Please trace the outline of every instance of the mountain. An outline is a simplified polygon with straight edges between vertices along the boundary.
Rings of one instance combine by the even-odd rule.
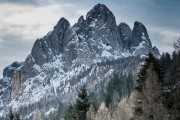
[[[113,73],[119,73],[126,74],[131,73],[135,76],[138,70],[139,65],[144,59],[147,53],[151,52],[158,57],[160,54],[157,48],[152,46],[146,27],[140,22],[136,21],[132,30],[126,23],[121,23],[117,26],[115,17],[111,11],[103,4],[96,4],[87,14],[85,19],[82,15],[72,27],[66,19],[62,17],[55,26],[54,29],[42,38],[36,40],[32,48],[32,50],[24,62],[14,62],[3,70],[3,77],[0,81],[0,116],[4,116],[8,113],[10,108],[20,113],[24,119],[33,119],[33,118],[39,110],[43,115],[47,115],[56,110],[60,101],[63,103],[73,102],[76,98],[78,88],[84,84],[86,84],[89,92],[95,91],[98,94],[100,84],[107,84],[108,81]]]

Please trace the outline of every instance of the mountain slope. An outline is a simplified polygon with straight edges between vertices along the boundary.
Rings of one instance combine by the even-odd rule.
[[[2,116],[6,114],[10,108],[19,111],[24,119],[32,119],[36,110],[40,110],[44,116],[57,109],[57,105],[59,101],[66,102],[71,102],[75,100],[76,90],[83,84],[87,84],[89,91],[95,90],[98,94],[98,86],[103,83],[106,84],[110,76],[115,72],[126,74],[131,73],[136,74],[138,65],[144,60],[143,56],[150,52],[151,52],[158,56],[159,52],[157,48],[153,47],[150,40],[145,26],[141,23],[136,21],[132,31],[127,24],[123,23],[117,25],[116,22],[115,17],[111,11],[103,4],[98,4],[90,10],[86,15],[86,19],[82,16],[78,19],[77,23],[72,26],[70,24],[64,17],[60,19],[54,29],[42,38],[35,41],[31,52],[28,56],[25,61],[21,63],[15,62],[4,69],[3,77],[0,81],[1,85],[0,87],[1,91],[0,98],[1,96],[0,112]]]

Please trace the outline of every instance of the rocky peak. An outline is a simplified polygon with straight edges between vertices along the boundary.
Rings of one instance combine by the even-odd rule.
[[[140,22],[139,21],[135,21],[134,23],[134,27],[132,33],[132,38],[133,36],[131,45],[134,46],[138,46],[140,42],[141,43],[142,41],[146,41],[144,42],[149,43],[150,46],[152,46],[148,35],[146,27]]]
[[[64,37],[66,33],[69,29],[70,27],[70,23],[63,17],[62,17],[55,26],[53,31],[47,34],[47,35],[40,39],[36,40],[33,46],[31,54],[33,58],[34,58],[36,63],[41,66],[45,63],[48,62],[52,61],[53,56],[58,55],[63,51],[64,45]]]
[[[61,30],[65,30],[70,27],[70,24],[68,20],[66,20],[63,16],[58,22],[54,28],[54,30],[58,30],[57,31]]]
[[[78,19],[77,23],[74,24],[72,28],[73,28],[76,33],[79,33],[81,30],[81,28],[83,33],[86,27],[86,23],[85,20],[83,16],[82,16]]]
[[[131,31],[131,29],[128,24],[127,24],[123,22],[118,25],[119,30],[122,30],[123,32],[123,30],[128,32],[129,34]]]
[[[146,27],[140,22],[139,21],[135,21],[134,24],[133,32],[136,32],[141,33],[141,34],[137,34],[142,36],[142,34],[143,32],[144,33],[146,38],[149,39],[149,38]]]
[[[78,24],[80,24],[84,22],[85,21],[83,16],[81,16],[78,20]]]
[[[103,4],[98,4],[94,7],[87,13],[86,18],[87,22],[90,23],[93,21],[98,21],[106,23],[104,22],[106,22],[110,24],[114,24],[112,25],[116,24],[115,18],[112,12]]]
[[[124,44],[124,48],[127,49],[131,49],[129,48],[130,46],[130,41],[132,37],[132,32],[130,27],[125,23],[121,23],[118,25],[118,29],[120,36],[120,37]]]
[[[16,61],[17,62],[14,62],[3,70],[3,77],[10,77],[11,78],[14,72],[22,63],[20,63]]]

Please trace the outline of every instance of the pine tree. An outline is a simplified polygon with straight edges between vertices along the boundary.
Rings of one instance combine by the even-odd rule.
[[[163,92],[163,76],[162,72],[160,68],[159,61],[150,53],[149,52],[148,58],[145,59],[145,63],[138,76],[139,76],[139,78],[137,82],[137,86],[140,96],[137,101],[137,102],[141,104],[142,105],[138,105],[136,110],[140,110],[141,111],[139,117],[135,118],[139,120],[144,119],[142,120],[148,119],[146,120],[152,119],[159,120],[164,119],[166,114],[167,114],[167,111],[163,105],[163,96],[162,98]]]
[[[180,53],[174,53],[173,56],[171,67],[171,75],[172,83],[175,84],[179,82],[180,80]]]
[[[11,109],[8,116],[8,120],[21,120],[20,117],[20,115],[18,113],[14,114],[13,113]]]
[[[83,85],[80,89],[80,91],[78,93],[78,97],[76,101],[76,108],[77,116],[78,120],[87,120],[87,115],[86,115],[88,110],[89,110],[90,103],[89,105],[89,103],[87,90],[85,85]]]
[[[171,62],[171,58],[169,53],[163,53],[159,61],[160,62],[160,66],[164,74],[164,82],[166,83],[163,83],[170,86],[171,82],[170,77],[170,70]]]
[[[77,112],[75,106],[74,104],[74,106],[70,104],[67,109],[65,113],[65,120],[78,120],[77,117]]]
[[[109,92],[106,96],[105,100],[105,104],[108,109],[109,107],[109,106],[112,101],[112,97]]]
[[[10,110],[8,117],[9,120],[13,120],[15,116],[14,115],[12,112],[12,110]]]
[[[174,52],[173,55],[171,67],[171,80],[172,88],[170,96],[170,98],[174,98],[172,99],[173,105],[173,114],[175,118],[175,119],[179,120],[180,118],[180,101],[179,103],[180,99],[180,52]]]
[[[16,113],[14,116],[14,120],[21,120],[20,117],[20,115]]]
[[[130,95],[132,90],[133,90],[134,85],[133,80],[132,74],[129,73],[129,74],[126,79],[127,85],[126,83],[127,95]]]
[[[175,42],[174,43],[174,47],[176,52],[180,52],[180,38]]]
[[[64,104],[61,102],[60,101],[58,108],[58,110],[56,116],[58,119],[61,118],[65,117],[64,116],[65,111],[66,113],[66,108],[65,104]]]
[[[163,72],[160,68],[159,62],[158,59],[155,58],[151,52],[147,55],[149,56],[145,59],[145,63],[140,71],[138,75],[138,80],[136,81],[137,83],[136,89],[140,90],[140,91],[142,90],[142,86],[144,83],[146,78],[147,70],[152,64],[153,69],[157,74],[158,80],[160,84],[163,84]]]

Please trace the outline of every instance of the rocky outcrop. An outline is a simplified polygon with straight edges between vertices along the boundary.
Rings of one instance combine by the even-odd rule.
[[[135,21],[134,23],[134,27],[132,31],[132,38],[133,38],[131,42],[131,46],[138,46],[140,42],[141,43],[142,41],[149,42],[149,45],[152,46],[151,43],[151,42],[148,35],[146,27],[140,22],[139,21]]]
[[[130,27],[125,23],[122,23],[118,25],[118,28],[121,39],[123,41],[123,45],[125,46],[123,46],[125,50],[130,50],[131,45],[130,47],[131,43],[130,45],[132,37],[132,32]]]
[[[15,70],[20,66],[21,66],[22,63],[17,62],[13,62],[12,64],[7,67],[3,70],[3,77],[7,77],[12,78],[13,75]]]
[[[65,44],[67,44],[68,40],[65,36],[67,36],[66,33],[68,30],[70,26],[69,22],[64,18],[61,18],[58,22],[56,26],[55,26],[53,31],[49,33],[44,37],[41,39],[36,40],[33,46],[31,53],[32,57],[34,58],[36,63],[41,66],[45,63],[50,62],[53,60],[52,58],[57,55],[58,55],[64,51]]]
[[[15,71],[12,78],[12,86],[11,99],[14,99],[19,92],[22,86],[22,85],[26,80],[27,76],[25,72],[20,70],[21,71]]]

